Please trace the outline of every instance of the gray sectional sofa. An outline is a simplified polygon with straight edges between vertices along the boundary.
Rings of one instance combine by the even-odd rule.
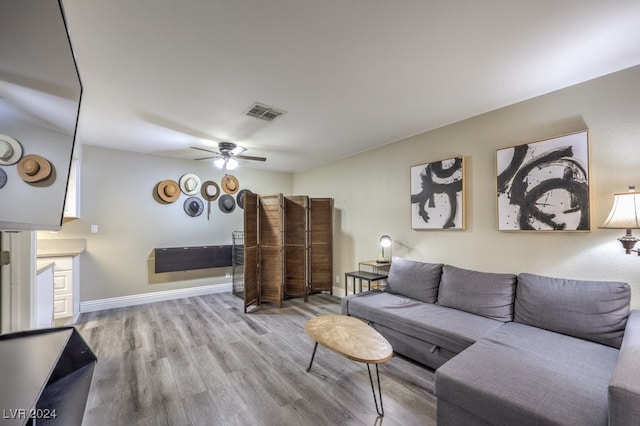
[[[342,299],[342,313],[364,319],[389,340],[396,352],[435,369],[435,392],[438,399],[437,419],[440,425],[640,425],[640,311],[630,311],[631,292],[628,283],[561,279],[523,273],[518,275],[473,271],[447,265],[420,262],[394,257],[385,289],[351,295]]]

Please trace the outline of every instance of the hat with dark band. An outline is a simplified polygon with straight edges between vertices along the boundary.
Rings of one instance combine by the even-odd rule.
[[[199,192],[201,187],[201,183],[200,178],[196,175],[192,173],[189,173],[182,176],[179,181],[180,189],[187,195],[195,195]]]
[[[204,206],[203,202],[200,198],[196,197],[188,197],[184,203],[184,207],[185,213],[192,217],[199,216],[204,211]]]
[[[246,189],[241,189],[236,196],[237,204],[239,208],[244,209],[244,197],[245,193],[252,193],[250,190]]]
[[[8,179],[7,176],[6,172],[2,169],[0,169],[0,189],[2,189],[6,184]]]
[[[230,213],[234,211],[236,205],[235,200],[231,195],[225,194],[220,197],[218,201],[219,206],[220,210],[224,213]]]
[[[217,183],[210,180],[207,180],[202,184],[201,189],[201,193],[204,199],[211,201],[215,201],[219,196],[220,192],[220,188]]]
[[[23,152],[21,144],[14,138],[4,134],[0,134],[0,165],[11,165],[17,163],[22,157]]]

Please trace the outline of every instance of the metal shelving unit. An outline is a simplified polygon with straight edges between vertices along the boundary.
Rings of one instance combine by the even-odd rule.
[[[244,270],[243,272],[244,264],[244,231],[232,231],[232,290],[233,294],[244,299]]]

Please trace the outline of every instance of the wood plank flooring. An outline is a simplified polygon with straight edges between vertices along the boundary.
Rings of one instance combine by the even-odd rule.
[[[85,413],[84,425],[372,425],[435,425],[436,400],[433,394],[434,372],[397,355],[380,367],[385,417],[377,418],[366,365],[349,360],[322,347],[318,349],[311,372],[306,372],[314,343],[304,332],[305,321],[315,316],[340,312],[339,298],[324,294],[314,294],[306,304],[302,299],[286,300],[284,309],[266,303],[252,313],[244,315],[241,300],[230,292],[82,314],[76,326],[98,358]]]

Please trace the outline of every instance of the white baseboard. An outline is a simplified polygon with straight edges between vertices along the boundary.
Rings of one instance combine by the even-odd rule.
[[[80,303],[80,312],[83,313],[130,306],[183,298],[226,292],[232,292],[232,283],[218,284],[188,288],[163,291],[103,299],[88,301]]]
[[[341,298],[345,297],[345,289],[341,287],[333,286],[333,295]]]

